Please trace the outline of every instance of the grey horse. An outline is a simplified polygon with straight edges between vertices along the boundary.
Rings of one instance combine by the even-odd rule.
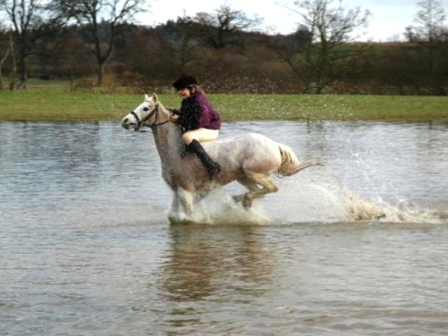
[[[172,190],[174,195],[172,205],[167,217],[171,222],[190,221],[194,208],[195,194],[206,194],[218,185],[222,186],[236,181],[248,189],[245,194],[233,196],[235,202],[241,202],[245,208],[250,208],[254,199],[260,198],[267,194],[278,191],[278,187],[274,184],[270,176],[274,174],[278,176],[291,176],[306,168],[322,164],[314,162],[306,162],[300,163],[297,157],[289,147],[274,141],[262,135],[253,133],[223,138],[210,142],[201,143],[214,162],[220,163],[222,170],[211,180],[205,168],[193,153],[181,156],[186,147],[181,139],[181,131],[177,124],[170,122],[171,112],[163,106],[155,93],[150,96],[145,94],[144,102],[122,119],[121,124],[125,129],[137,131],[144,126],[151,128],[162,165],[162,177]],[[184,215],[180,214],[180,206],[183,210]]]

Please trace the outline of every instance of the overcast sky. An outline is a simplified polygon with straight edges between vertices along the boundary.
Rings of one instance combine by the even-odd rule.
[[[264,28],[272,32],[278,32],[283,34],[292,33],[297,27],[300,22],[300,17],[295,13],[278,4],[280,0],[235,0],[152,0],[151,5],[151,10],[138,16],[139,23],[153,25],[160,23],[164,23],[168,20],[174,20],[178,17],[187,16],[193,16],[199,12],[205,12],[212,13],[222,5],[227,4],[234,10],[241,10],[249,17],[256,15],[264,20]],[[368,28],[361,31],[356,32],[356,36],[360,36],[359,40],[385,41],[403,39],[403,34],[407,26],[412,25],[419,8],[417,4],[420,0],[342,0],[342,6],[347,9],[359,6],[370,11],[371,15]],[[448,0],[440,0],[443,4],[445,12],[448,15]],[[332,2],[337,5],[338,0]],[[287,0],[281,2],[287,4]],[[448,25],[448,21],[444,22]]]

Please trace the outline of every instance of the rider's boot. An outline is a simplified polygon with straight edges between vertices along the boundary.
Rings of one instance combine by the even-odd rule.
[[[189,151],[194,152],[204,165],[206,168],[211,179],[217,175],[221,170],[221,166],[217,163],[213,161],[207,153],[199,142],[195,139],[188,145],[188,147]]]

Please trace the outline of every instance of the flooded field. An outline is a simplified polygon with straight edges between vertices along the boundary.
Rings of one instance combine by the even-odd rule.
[[[233,184],[215,192],[197,208],[208,216],[213,208],[211,225],[170,225],[166,217],[172,195],[161,179],[160,164],[151,133],[129,133],[113,123],[16,123],[2,122],[0,128],[0,335],[7,335],[339,335],[445,335],[448,328],[448,290],[446,286],[448,267],[445,256],[448,250],[448,125],[424,123],[335,123],[249,122],[224,124],[222,137],[249,132],[258,132],[293,148],[300,159],[322,161],[326,166],[309,169],[295,176],[275,180],[281,190],[259,201],[249,213],[231,202],[229,197],[241,188]],[[382,213],[378,219],[368,218],[373,213]]]

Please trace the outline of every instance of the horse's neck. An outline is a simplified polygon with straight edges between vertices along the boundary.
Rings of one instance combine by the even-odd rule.
[[[156,146],[160,157],[162,162],[162,166],[165,166],[166,169],[168,165],[175,164],[177,160],[180,160],[181,158],[179,154],[182,149],[183,143],[181,139],[181,132],[178,126],[172,122],[168,122],[158,126],[153,127],[153,133]],[[163,115],[163,119],[168,120],[166,119],[170,117],[167,115]],[[162,108],[163,113],[168,114],[163,106]],[[163,120],[158,121],[163,123]]]

